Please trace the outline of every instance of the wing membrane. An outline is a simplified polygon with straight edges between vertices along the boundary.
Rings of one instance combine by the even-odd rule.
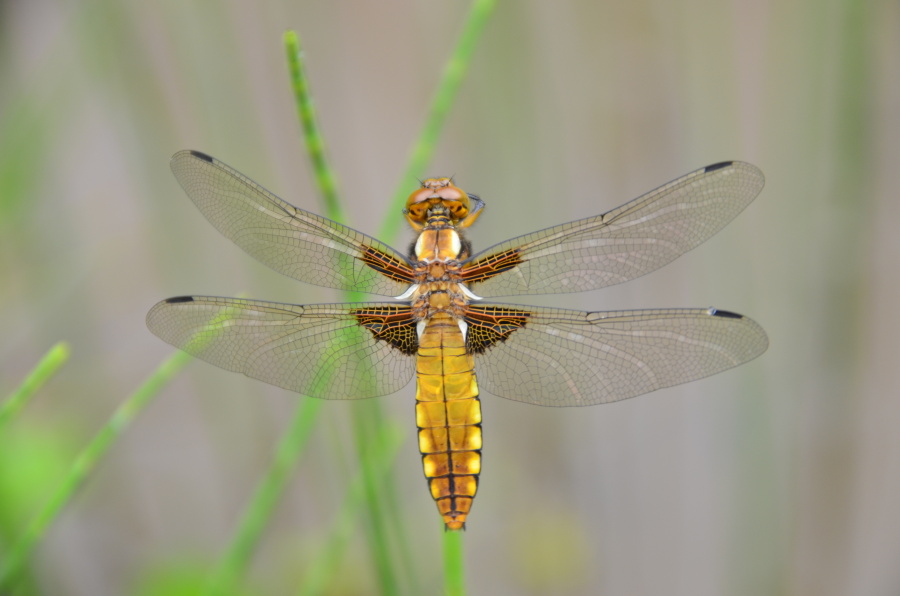
[[[482,352],[474,355],[479,386],[489,392],[508,399],[544,406],[583,406],[616,401],[709,376],[751,360],[764,352],[768,345],[767,336],[760,326],[748,318],[730,312],[711,309],[683,309],[589,312],[510,305],[469,306],[469,334],[478,334],[479,323],[486,330],[475,337],[488,338]]]
[[[605,214],[560,225],[506,241],[475,255],[464,267],[463,277],[475,293],[484,297],[562,293],[592,290],[624,282],[658,269],[708,239],[741,212],[760,192],[764,184],[763,173],[753,165],[740,162],[722,162],[688,174]]]
[[[415,370],[414,343],[404,351],[396,348],[415,336],[415,325],[407,305],[362,303],[356,304],[325,304],[304,306],[226,298],[193,296],[170,299],[157,304],[148,313],[147,324],[151,331],[165,341],[217,366],[305,395],[326,399],[356,399],[390,394],[405,386],[411,379]]]
[[[258,260],[278,272],[307,283],[326,287],[391,296],[399,295],[408,288],[412,278],[412,272],[407,259],[395,250],[372,238],[335,222],[292,206],[220,161],[199,152],[182,151],[172,156],[171,167],[177,180],[202,213],[220,232]]]

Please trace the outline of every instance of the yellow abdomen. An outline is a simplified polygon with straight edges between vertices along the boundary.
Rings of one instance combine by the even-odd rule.
[[[466,353],[464,337],[455,320],[448,314],[438,313],[428,320],[420,338],[417,359],[417,392],[416,415],[419,444],[425,474],[432,494],[448,530],[462,530],[476,492],[481,463],[482,434],[481,429],[481,411],[472,355]]]

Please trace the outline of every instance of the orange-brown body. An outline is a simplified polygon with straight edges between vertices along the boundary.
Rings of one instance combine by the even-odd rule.
[[[480,201],[474,208],[468,195],[453,185],[449,179],[429,179],[408,199],[406,215],[411,224],[420,234],[415,245],[417,280],[410,293],[413,309],[419,322],[418,334],[416,415],[419,447],[430,491],[448,530],[462,530],[476,492],[481,465],[482,430],[481,425],[481,409],[472,353],[467,350],[462,312],[470,300],[459,280],[459,261],[466,256],[467,249],[457,230],[471,224],[480,212]]]
[[[462,529],[477,489],[478,475],[481,469],[481,457],[480,450],[482,446],[481,409],[472,355],[466,353],[465,341],[458,325],[448,314],[440,313],[429,319],[420,338],[417,359],[417,389],[416,418],[419,447],[429,488],[448,529],[453,530]]]
[[[395,297],[398,303],[296,305],[209,296],[178,296],[160,302],[146,315],[149,328],[166,341],[213,364],[295,392],[324,399],[359,399],[393,393],[417,376],[417,436],[429,489],[449,530],[463,530],[479,483],[482,444],[481,411],[474,362],[482,366],[480,384],[495,395],[539,406],[584,406],[621,400],[711,375],[755,358],[769,345],[760,325],[741,315],[712,308],[593,312],[481,302],[471,288],[486,297],[542,294],[600,289],[653,271],[707,239],[748,205],[763,187],[763,174],[752,165],[725,161],[697,170],[613,210],[514,238],[474,255],[461,233],[479,217],[485,203],[455,186],[449,178],[428,179],[409,197],[403,214],[419,236],[410,255],[404,255],[366,235],[288,204],[211,156],[187,150],[172,157],[172,169],[183,188],[213,225],[247,252],[275,270],[307,283]]]

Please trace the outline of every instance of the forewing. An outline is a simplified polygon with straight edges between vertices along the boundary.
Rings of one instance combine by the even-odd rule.
[[[304,306],[227,298],[189,296],[169,299],[155,305],[147,315],[147,324],[151,331],[168,343],[212,364],[304,395],[326,399],[356,399],[390,394],[405,386],[414,374],[416,342],[415,323],[407,305],[366,303],[350,304],[325,304]]]
[[[613,402],[712,375],[753,359],[766,350],[769,341],[761,327],[750,319],[734,313],[712,309],[684,309],[588,312],[510,305],[469,306],[467,315],[469,346],[475,353],[476,372],[479,386],[489,392],[508,399],[544,406],[581,406]]]
[[[174,175],[187,194],[213,226],[252,256],[276,271],[301,281],[319,286],[391,296],[399,295],[407,289],[412,280],[412,271],[407,259],[393,249],[370,237],[330,220],[292,206],[217,159],[196,151],[182,151],[172,156],[171,167]]]
[[[764,184],[763,173],[753,165],[740,162],[722,162],[691,173],[605,214],[568,223],[509,240],[475,255],[463,268],[463,279],[475,294],[484,297],[562,293],[592,290],[624,282],[658,269],[708,239],[741,212],[760,192]]]

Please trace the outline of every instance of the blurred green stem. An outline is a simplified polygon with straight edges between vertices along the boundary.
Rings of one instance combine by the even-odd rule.
[[[389,242],[398,234],[401,219],[398,215],[405,201],[407,181],[421,174],[433,154],[438,136],[469,63],[477,40],[494,7],[495,0],[476,0],[473,4],[455,49],[446,67],[430,108],[421,134],[414,146],[410,159],[381,229],[381,237]],[[251,504],[239,531],[213,579],[212,585],[214,590],[223,588],[238,577],[246,567],[264,525],[270,515],[312,426],[318,407],[304,404],[279,445],[278,455]],[[385,474],[379,474],[366,453],[378,431],[372,432],[375,421],[382,419],[380,405],[376,402],[371,405],[369,415],[363,415],[361,406],[354,410],[354,425],[362,466],[362,486],[371,510],[372,530],[370,538],[383,593],[394,594],[397,589],[389,554],[388,536],[392,532],[400,543],[401,552],[409,552],[394,503],[380,503],[378,484]],[[337,188],[336,175],[327,160],[324,139],[318,127],[303,60],[303,54],[298,35],[293,31],[286,31],[284,40],[298,115],[304,131],[304,138],[327,217],[341,223],[346,223]],[[461,563],[453,568],[459,571],[453,574],[460,589],[462,585]],[[385,520],[393,520],[390,533]]]
[[[21,384],[0,407],[0,429],[22,409],[30,399],[43,385],[49,378],[53,376],[68,359],[70,355],[70,346],[65,342],[58,342],[49,350]]]
[[[362,463],[362,480],[363,490],[371,514],[368,520],[370,550],[381,587],[380,594],[391,595],[398,593],[396,574],[392,561],[390,545],[388,538],[388,528],[399,529],[390,521],[396,521],[396,511],[395,504],[385,502],[387,497],[386,491],[382,490],[385,483],[392,481],[387,477],[379,477],[366,454],[378,442],[379,428],[384,422],[379,402],[372,401],[357,406],[353,413],[353,426],[358,456]],[[405,534],[397,531],[399,540],[404,540]]]
[[[340,223],[346,223],[337,189],[337,178],[327,159],[324,139],[317,124],[314,104],[310,92],[308,79],[306,73],[303,53],[297,33],[290,29],[283,35],[298,118],[301,122],[305,143],[312,166],[321,199],[325,208],[325,216]]]
[[[372,444],[372,435],[369,431],[379,432],[376,421],[383,419],[380,402],[375,401],[354,405],[353,416],[357,449],[362,466],[363,484],[370,512],[369,536],[370,548],[383,594],[394,594],[397,590],[396,574],[392,564],[387,537],[388,520],[392,519],[396,510],[396,503],[385,503],[385,492],[378,490],[378,485],[391,482],[390,478],[380,478],[372,469],[366,454]],[[298,114],[304,133],[304,139],[310,158],[326,215],[339,223],[347,223],[341,206],[342,202],[337,191],[337,177],[327,160],[324,140],[317,123],[303,58],[303,52],[298,35],[293,31],[287,31],[284,39]],[[347,300],[355,301],[361,299],[357,293],[346,293]],[[402,532],[395,532],[402,544],[404,540]],[[288,436],[294,430],[289,429]]]
[[[185,352],[177,352],[162,363],[156,370],[115,412],[106,425],[94,438],[76,459],[68,474],[57,490],[32,521],[25,532],[13,546],[7,558],[0,567],[0,595],[10,590],[37,543],[60,512],[115,441],[149,402],[193,358]]]
[[[495,0],[475,0],[471,7],[463,28],[450,57],[444,68],[442,76],[429,108],[423,128],[413,148],[397,189],[391,200],[387,216],[380,229],[379,238],[388,241],[396,237],[401,227],[402,218],[397,216],[404,207],[406,199],[410,191],[408,184],[423,175],[425,168],[431,159],[440,133],[469,65],[476,44],[495,7]]]
[[[213,594],[225,593],[234,585],[246,568],[263,531],[288,483],[291,473],[303,452],[322,404],[321,400],[310,398],[300,398],[301,402],[297,409],[289,430],[284,436],[278,446],[273,463],[259,485],[243,517],[233,540],[219,564],[210,581],[208,593]]]
[[[279,498],[284,491],[291,474],[301,455],[320,411],[321,401],[310,398],[303,398],[291,423],[282,437],[276,450],[276,456],[257,488],[231,541],[210,579],[207,590],[208,594],[221,594],[236,583],[244,573],[257,546],[267,523],[273,514]],[[341,223],[344,218],[337,189],[336,176],[327,160],[324,140],[316,122],[315,112],[303,61],[299,38],[294,31],[286,31],[284,41],[297,111],[303,130],[305,142],[326,216]]]
[[[449,531],[445,530],[443,536],[444,571],[445,575],[444,592],[446,596],[464,596],[465,592],[463,558],[463,531]]]
[[[373,476],[383,478],[387,475],[395,459],[403,440],[403,433],[397,425],[387,424],[380,430],[379,435],[373,443],[373,448],[363,457],[360,470],[353,480],[348,489],[343,503],[328,534],[328,542],[308,566],[308,571],[298,593],[307,596],[325,593],[328,583],[335,575],[354,528],[356,518],[366,499],[366,476]],[[362,468],[369,467],[368,473]]]

